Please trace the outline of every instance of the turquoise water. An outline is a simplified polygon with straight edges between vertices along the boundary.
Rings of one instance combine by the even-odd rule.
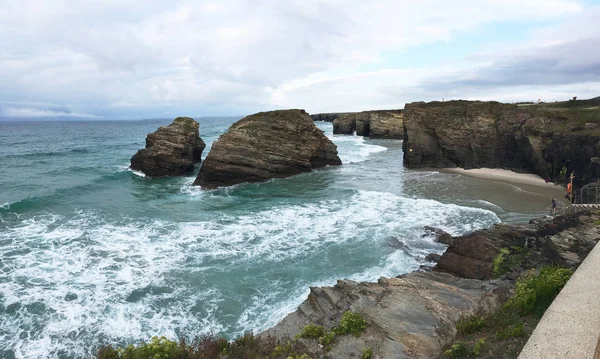
[[[339,278],[374,281],[380,276],[394,276],[419,268],[428,252],[441,253],[444,248],[423,235],[423,225],[437,226],[456,235],[504,221],[524,221],[546,210],[540,203],[515,213],[502,208],[501,199],[517,190],[497,185],[489,192],[489,183],[434,171],[411,171],[403,168],[401,142],[392,140],[366,140],[357,136],[333,136],[330,122],[318,124],[337,145],[344,165],[262,183],[205,192],[191,186],[195,176],[149,180],[127,169],[131,156],[144,145],[145,135],[171,120],[121,122],[0,122],[0,358],[74,358],[89,355],[101,343],[124,344],[157,335],[172,337],[216,332],[231,337],[249,330],[260,331],[278,322],[305,299],[309,286],[333,284]],[[200,118],[202,138],[210,145],[236,118]],[[409,246],[398,250],[397,239]],[[478,193],[491,192],[489,199]]]

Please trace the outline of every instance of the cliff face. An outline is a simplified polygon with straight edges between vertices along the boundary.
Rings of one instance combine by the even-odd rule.
[[[206,158],[194,183],[208,189],[248,182],[260,182],[272,178],[286,177],[329,165],[341,165],[336,146],[315,125],[310,117],[302,110],[281,110],[279,111],[263,112],[248,116],[235,123],[212,146],[211,150]]]
[[[315,121],[333,122],[340,115],[344,113],[321,113],[319,114],[311,114],[310,117]]]
[[[199,136],[199,124],[191,118],[185,117],[178,117],[168,126],[163,126],[153,133],[148,134],[146,141],[146,147],[140,150],[132,157],[130,168],[134,170],[140,171],[151,177],[172,176],[182,175],[191,171],[195,163],[200,162],[201,155],[206,145]]]
[[[332,287],[311,288],[309,296],[297,309],[264,334],[292,338],[308,324],[322,325],[327,329],[333,328],[347,310],[360,313],[367,323],[366,329],[358,338],[351,335],[339,336],[327,350],[314,343],[314,352],[322,351],[322,356],[343,359],[356,358],[363,348],[373,348],[372,358],[434,358],[440,356],[443,347],[454,341],[456,334],[455,322],[460,316],[485,312],[498,306],[501,298],[506,296],[515,278],[526,270],[550,264],[558,264],[575,268],[580,264],[600,239],[600,226],[596,225],[600,215],[595,213],[581,213],[575,215],[535,220],[524,226],[499,225],[461,237],[446,238],[451,245],[440,259],[434,271],[411,273],[394,278],[381,278],[375,283],[359,283],[348,280],[342,280]],[[498,257],[500,253],[505,253],[500,261]]]
[[[333,130],[334,134],[353,134],[355,131],[357,135],[374,138],[380,138],[403,139],[403,117],[402,110],[382,110],[380,111],[368,111],[353,113],[339,114],[333,121]]]
[[[451,101],[447,102],[413,103],[406,105],[404,111],[404,164],[409,168],[428,167],[453,167],[474,168],[483,167],[511,169],[520,172],[529,172],[537,174],[544,178],[559,179],[559,173],[564,165],[569,173],[575,171],[577,185],[584,184],[582,180],[592,158],[600,156],[600,128],[596,126],[600,121],[600,112],[593,107],[587,108],[565,108],[550,106],[531,106],[526,108],[495,102],[463,101]]]

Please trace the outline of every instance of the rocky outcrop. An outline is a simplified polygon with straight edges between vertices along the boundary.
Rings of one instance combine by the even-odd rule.
[[[333,122],[339,115],[344,114],[342,113],[322,113],[318,114],[311,114],[310,117],[315,121]]]
[[[402,139],[404,134],[403,125],[403,119],[402,110],[383,110],[379,111],[367,111],[355,113],[347,113],[338,115],[333,122],[333,130],[334,134],[351,134],[355,133],[360,136],[375,138],[379,138]]]
[[[500,281],[495,282],[463,279],[447,274],[434,272],[420,273],[415,272],[395,278],[380,278],[377,283],[360,283],[348,280],[342,280],[332,287],[311,288],[308,298],[299,308],[270,330],[266,334],[282,337],[292,337],[308,324],[318,324],[330,329],[336,325],[347,310],[360,313],[368,324],[366,331],[358,337],[348,335],[339,337],[326,355],[331,358],[356,358],[363,348],[373,348],[373,358],[433,358],[440,354],[443,347],[450,343],[456,332],[454,324],[461,314],[473,313],[482,307],[491,308],[495,306],[497,297],[507,285]]]
[[[448,102],[414,103],[406,105],[404,111],[404,164],[411,168],[426,167],[501,168],[537,174],[544,178],[559,180],[559,174],[564,165],[568,174],[575,170],[577,188],[587,182],[582,181],[583,174],[589,165],[591,158],[600,156],[600,129],[585,128],[588,122],[593,110],[547,106],[537,106],[523,107],[495,102],[463,101],[450,101]]]
[[[146,141],[146,147],[138,151],[131,159],[130,169],[140,171],[149,176],[154,177],[183,175],[193,170],[194,164],[200,162],[202,153],[206,145],[199,136],[199,124],[191,118],[185,117],[177,117],[170,125],[161,127],[155,132],[148,134]]]
[[[274,178],[286,177],[329,165],[341,165],[336,146],[317,128],[308,114],[303,110],[281,110],[279,111],[263,112],[248,116],[235,123],[214,143],[202,166],[194,184],[206,189],[229,186],[245,182],[259,182]]]
[[[328,357],[342,359],[356,358],[364,348],[371,348],[373,352],[372,358],[437,358],[445,346],[452,342],[456,334],[455,324],[460,315],[481,314],[498,306],[501,298],[505,299],[517,276],[526,270],[553,263],[575,268],[582,262],[600,238],[599,213],[588,212],[574,215],[532,220],[528,225],[518,226],[501,224],[447,241],[453,243],[441,257],[434,271],[411,273],[394,278],[381,278],[375,283],[360,283],[348,280],[340,280],[334,287],[316,287],[311,289],[307,299],[297,309],[264,334],[288,338],[292,338],[308,324],[322,325],[328,330],[336,326],[343,314],[348,310],[360,313],[367,323],[367,328],[358,338],[350,335],[339,336],[329,348],[319,347],[317,343],[305,342],[313,353],[322,353],[314,358]],[[444,234],[430,227],[428,232]],[[504,270],[499,274],[494,267]]]
[[[439,260],[434,270],[451,273],[463,278],[484,279],[492,279],[504,274],[518,273],[528,268],[535,268],[545,264],[555,264],[567,267],[576,268],[583,260],[600,239],[600,227],[596,222],[600,217],[596,214],[589,213],[580,215],[562,216],[533,220],[527,225],[519,226],[500,224],[489,229],[479,230],[468,235],[455,238],[455,243],[448,248]]]

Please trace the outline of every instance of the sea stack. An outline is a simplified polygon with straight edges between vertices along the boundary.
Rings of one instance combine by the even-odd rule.
[[[402,110],[378,110],[374,111],[367,111],[352,113],[339,114],[333,121],[333,130],[334,134],[351,134],[355,133],[359,136],[374,138],[403,139],[404,135],[403,120],[403,115]]]
[[[205,147],[205,143],[199,136],[199,123],[188,117],[178,117],[168,126],[160,126],[157,131],[149,134],[146,139],[146,147],[140,150],[132,157],[130,168],[133,170],[140,171],[151,177],[175,176],[187,174],[192,170],[195,163],[200,162],[202,152]]]
[[[233,124],[212,146],[211,150],[206,158],[194,183],[206,190],[224,186],[229,186],[245,182],[261,182],[269,179],[286,177],[329,165],[342,165],[337,153],[337,148],[313,122],[310,116],[303,110],[294,109],[263,112],[248,116]]]

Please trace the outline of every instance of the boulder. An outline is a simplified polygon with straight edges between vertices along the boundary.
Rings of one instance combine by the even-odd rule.
[[[330,165],[341,165],[336,146],[317,128],[308,114],[303,110],[279,110],[277,111],[263,112],[245,117],[234,124],[214,143],[202,166],[194,184],[206,189],[229,186],[245,182],[259,182],[274,178],[286,177]]]
[[[577,188],[586,183],[582,175],[589,165],[591,157],[600,157],[600,130],[583,126],[580,111],[558,108],[539,106],[520,107],[515,105],[496,102],[460,101],[407,103],[403,112],[404,136],[404,165],[410,168],[428,167],[499,168],[536,174],[544,178],[555,180],[563,180],[559,174],[564,165],[567,169],[567,176],[574,170],[576,176],[575,183]]]
[[[177,117],[170,125],[159,127],[157,131],[149,134],[146,139],[146,147],[138,151],[131,159],[130,169],[142,172],[151,177],[174,176],[183,175],[193,170],[194,164],[201,161],[201,155],[205,147],[205,143],[199,136],[199,124],[191,118],[185,117]]]
[[[448,233],[438,228],[428,226],[423,227],[425,233],[422,237],[429,236],[433,236],[436,242],[447,245],[451,245],[455,243],[456,239],[453,237]]]

